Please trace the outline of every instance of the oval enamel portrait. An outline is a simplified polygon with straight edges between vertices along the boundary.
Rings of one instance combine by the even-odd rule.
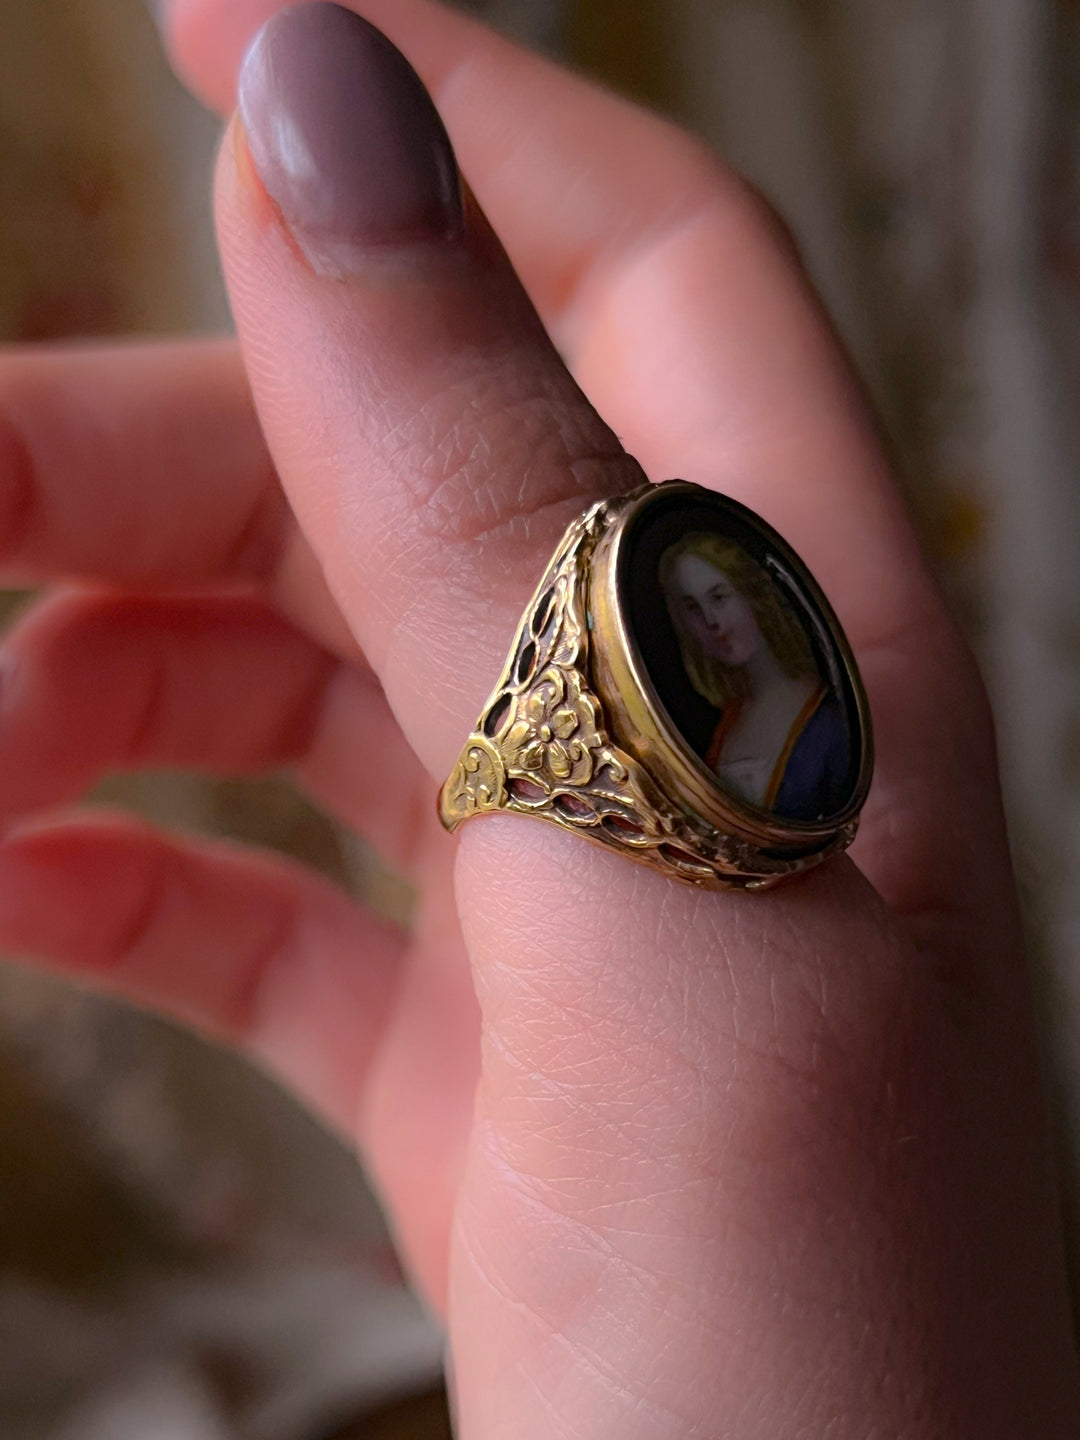
[[[867,738],[853,681],[853,665],[831,611],[798,558],[770,528],[734,501],[682,491],[652,499],[630,522],[621,548],[617,585],[626,629],[658,706],[709,777],[728,797],[781,823],[823,824],[849,811],[859,794]]]

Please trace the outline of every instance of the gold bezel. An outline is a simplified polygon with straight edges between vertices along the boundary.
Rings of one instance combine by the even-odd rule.
[[[666,481],[628,498],[618,512],[611,506],[611,523],[597,543],[590,565],[588,606],[593,682],[606,711],[613,739],[647,769],[669,797],[720,831],[742,835],[757,845],[809,852],[820,848],[857,816],[868,791],[873,765],[872,734],[867,700],[850,646],[828,601],[801,559],[771,527],[740,503],[685,481]],[[636,529],[650,512],[682,499],[726,513],[759,536],[765,548],[779,557],[817,614],[841,667],[857,717],[861,749],[858,774],[850,803],[839,813],[820,822],[787,821],[742,801],[725,791],[675,725],[650,678],[631,627],[623,588],[626,551]]]

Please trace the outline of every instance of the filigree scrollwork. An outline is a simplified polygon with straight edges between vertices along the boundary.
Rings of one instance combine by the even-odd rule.
[[[475,735],[467,743],[455,768],[443,789],[442,803],[444,823],[449,823],[451,828],[478,812],[501,808],[505,800],[505,768],[498,750],[483,735]]]

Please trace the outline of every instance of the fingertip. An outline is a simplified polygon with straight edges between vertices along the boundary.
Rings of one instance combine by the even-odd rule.
[[[425,87],[408,60],[377,27],[348,8],[322,1],[285,7],[264,24],[244,55],[236,97],[251,160],[286,224],[315,268],[349,273],[375,247],[457,239],[463,232],[462,194],[455,158],[442,121]]]
[[[234,107],[237,71],[246,45],[271,7],[265,0],[237,0],[233,3],[222,3],[218,0],[146,0],[159,28],[171,63],[180,80],[208,107],[221,113],[228,113]]]

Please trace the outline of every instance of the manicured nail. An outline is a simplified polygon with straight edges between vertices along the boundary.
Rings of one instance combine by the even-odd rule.
[[[463,228],[460,183],[450,142],[436,110],[416,73],[398,50],[371,24],[337,4],[305,3],[279,12],[260,30],[243,63],[239,83],[239,108],[251,155],[264,186],[311,262],[347,271],[360,262],[365,247],[452,237]]]

